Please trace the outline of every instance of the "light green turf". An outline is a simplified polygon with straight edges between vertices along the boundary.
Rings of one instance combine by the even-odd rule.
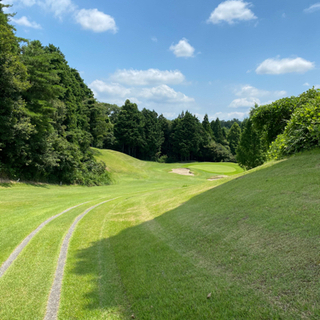
[[[112,186],[90,188],[49,186],[38,187],[21,184],[0,188],[0,217],[4,217],[4,224],[0,219],[0,241],[5,244],[5,255],[0,251],[0,257],[5,258],[22,236],[48,216],[76,203],[92,199],[92,203],[84,205],[83,209],[109,198],[120,197],[89,212],[80,222],[71,240],[63,282],[59,319],[130,319],[132,314],[138,319],[320,319],[320,257],[319,252],[320,208],[320,151],[318,150],[293,157],[285,161],[269,163],[258,169],[243,173],[235,164],[217,163],[162,164],[140,161],[114,151],[98,151],[97,156],[106,162],[115,182]],[[58,254],[64,235],[75,217],[82,209],[77,208],[47,225],[32,241],[0,281],[0,319],[31,319],[39,319],[43,316]],[[188,167],[196,176],[182,176],[170,173],[171,168]],[[230,175],[227,179],[212,181],[206,179],[215,175]],[[18,240],[9,236],[16,228]],[[225,171],[219,172],[225,166]]]
[[[235,174],[239,173],[243,171],[237,164],[231,163],[210,163],[207,162],[203,163],[191,163],[187,165],[184,165],[184,167],[187,167],[192,170],[199,170],[211,173],[228,175]]]

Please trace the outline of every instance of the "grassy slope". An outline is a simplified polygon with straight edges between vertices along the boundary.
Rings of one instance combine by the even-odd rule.
[[[72,206],[88,201],[80,207],[69,212],[53,221],[46,227],[33,239],[6,274],[0,281],[0,295],[2,299],[0,306],[0,319],[7,319],[17,318],[22,319],[41,319],[44,311],[48,292],[51,286],[61,243],[75,216],[94,204],[102,201],[120,196],[125,197],[138,195],[147,191],[179,189],[187,187],[191,194],[196,194],[222,182],[205,182],[205,175],[200,175],[196,177],[188,177],[170,174],[169,172],[174,165],[165,165],[149,162],[143,162],[123,154],[111,151],[102,151],[100,154],[107,163],[116,181],[115,185],[91,188],[78,186],[61,186],[40,184],[36,185],[20,183],[0,183],[0,265],[4,262],[19,243],[42,222],[48,218]],[[41,270],[41,272],[34,272],[33,270]]]
[[[16,230],[14,226],[10,230],[10,214],[14,224],[20,228],[16,234],[20,237],[42,219],[61,209],[91,199],[121,197],[94,210],[81,221],[71,241],[65,273],[59,319],[128,319],[133,312],[140,319],[320,319],[320,272],[319,237],[320,223],[319,210],[320,152],[316,151],[297,156],[272,166],[268,165],[212,189],[223,181],[208,182],[204,180],[215,174],[226,174],[221,167],[213,169],[204,164],[183,164],[196,173],[195,177],[186,177],[167,173],[174,167],[182,167],[178,164],[166,165],[140,161],[112,151],[103,151],[97,156],[106,162],[117,184],[112,186],[93,188],[46,186],[42,188],[21,185],[0,189],[0,215],[5,218],[0,225],[0,244],[13,245],[5,236]],[[0,281],[0,294],[2,301],[0,308],[0,319],[27,319],[33,313],[33,319],[40,319],[43,313],[61,241],[79,208],[49,224],[47,230],[39,233],[16,263]],[[37,303],[28,302],[28,297],[34,289]],[[30,279],[23,275],[24,269],[29,275],[33,267],[38,269]],[[6,255],[0,252],[0,264]],[[52,250],[46,251],[48,240]],[[26,221],[28,228],[23,227],[22,220]],[[208,292],[212,293],[211,299],[206,299]],[[19,209],[24,214],[19,220]],[[38,283],[42,290],[36,290]]]
[[[100,209],[96,214],[96,226],[86,217],[72,241],[66,276],[68,286],[64,287],[60,319],[69,319],[72,314],[75,318],[108,319],[127,319],[129,314],[134,313],[138,319],[318,319],[320,315],[320,301],[319,297],[320,273],[319,237],[320,223],[319,211],[320,151],[300,155],[244,176],[193,197],[186,189],[147,193],[131,197]],[[85,240],[82,235],[92,227],[96,237]],[[209,292],[213,293],[211,299],[205,299]]]

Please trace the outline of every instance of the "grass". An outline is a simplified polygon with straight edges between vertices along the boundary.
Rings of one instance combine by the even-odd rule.
[[[139,319],[320,319],[320,265],[319,242],[320,218],[319,213],[320,149],[279,162],[269,163],[257,169],[244,173],[234,164],[218,163],[161,164],[141,161],[113,151],[96,151],[98,157],[106,162],[115,182],[113,186],[91,188],[47,186],[39,188],[17,184],[0,189],[0,215],[6,218],[0,221],[0,239],[7,246],[0,257],[5,258],[18,240],[4,237],[18,225],[16,236],[20,238],[45,218],[73,205],[89,199],[94,201],[73,210],[48,224],[30,243],[0,281],[0,319],[37,319],[43,317],[58,254],[63,238],[75,216],[102,199],[120,197],[93,210],[81,220],[70,242],[58,319],[130,319],[132,314]],[[169,174],[171,168],[186,167],[196,174],[192,177]],[[231,177],[207,182],[208,177],[222,174]]]

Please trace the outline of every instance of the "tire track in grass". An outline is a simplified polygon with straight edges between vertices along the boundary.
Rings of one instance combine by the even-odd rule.
[[[86,203],[88,202],[83,202],[85,203],[82,203],[67,209],[60,213],[56,215],[51,217],[42,223],[24,239],[16,248],[9,257],[2,265],[0,268],[0,278],[3,276],[6,271],[12,264],[16,259],[21,252],[35,235],[46,225],[53,220],[58,217],[69,211]]]
[[[110,201],[117,199],[118,198],[113,198],[115,199],[110,199],[102,202],[91,207],[84,211],[82,214],[77,217],[71,226],[66,236],[63,241],[59,257],[56,271],[54,280],[49,297],[47,305],[46,316],[45,314],[44,320],[56,320],[59,308],[60,298],[64,269],[66,261],[69,243],[72,235],[79,221],[89,212],[98,206]]]

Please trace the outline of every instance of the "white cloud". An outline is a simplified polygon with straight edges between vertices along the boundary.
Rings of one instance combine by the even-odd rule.
[[[107,83],[100,80],[94,80],[89,86],[96,96],[100,97],[105,95],[110,96],[115,96],[123,98],[127,97],[131,94],[131,90],[128,88],[126,88],[117,83]]]
[[[299,57],[297,58],[287,58],[283,59],[275,58],[267,59],[264,61],[257,67],[256,72],[258,74],[274,74],[279,75],[277,74],[296,73],[304,73],[314,68],[315,66],[314,62],[311,62]]]
[[[302,85],[304,86],[309,86],[311,85],[307,82]]]
[[[240,120],[244,118],[249,115],[249,111],[245,111],[247,112],[229,112],[231,113],[223,112],[218,112],[212,115],[209,115],[209,121],[216,120],[216,118],[227,120],[229,120],[235,118],[240,119]]]
[[[110,83],[99,80],[95,80],[89,85],[98,100],[121,105],[127,99],[138,104],[140,108],[147,108],[151,109],[156,108],[156,109],[168,112],[174,112],[173,109],[181,109],[186,107],[187,104],[189,106],[196,101],[180,92],[175,91],[174,89],[164,84],[158,86],[141,88],[137,87],[127,87],[117,83]]]
[[[264,101],[271,102],[275,100],[286,96],[287,92],[283,90],[281,91],[271,91],[259,89],[254,87],[250,85],[244,85],[234,90],[234,94],[239,97],[235,99],[230,103],[229,107],[234,108],[253,107],[256,103],[259,105],[268,103]],[[261,103],[261,99],[265,100]]]
[[[180,92],[176,92],[175,90],[170,87],[166,85],[161,85],[156,87],[150,88],[143,88],[138,94],[139,97],[149,100],[154,101],[159,101],[169,103],[190,103],[196,101],[192,98],[191,98]]]
[[[235,91],[235,94],[238,96],[251,97],[266,97],[271,96],[276,98],[279,97],[283,97],[288,93],[285,91],[270,91],[258,89],[250,85],[244,85],[239,89]]]
[[[158,42],[158,39],[156,37],[152,37],[151,40],[154,42]]]
[[[19,19],[16,19],[12,18],[11,20],[18,25],[19,25],[31,28],[38,29],[42,29],[41,25],[40,25],[36,23],[37,22],[29,21],[27,17],[24,16]]]
[[[305,13],[312,13],[318,10],[320,10],[320,3],[316,3],[314,4],[309,7],[305,9],[304,10]]]
[[[121,70],[117,70],[114,74],[109,77],[111,81],[117,82],[131,86],[145,86],[163,84],[179,84],[184,82],[185,78],[183,74],[178,70],[170,71],[167,70],[163,71],[157,69],[139,70],[128,70],[125,69]]]
[[[8,2],[30,7],[31,6],[37,5],[47,11],[53,12],[55,16],[60,19],[62,18],[63,14],[73,13],[75,21],[81,25],[85,29],[91,30],[95,32],[100,32],[111,31],[115,33],[117,32],[117,28],[116,23],[113,17],[102,12],[97,9],[84,9],[78,10],[76,4],[71,0],[9,0],[5,0],[8,4]]]
[[[229,106],[229,107],[233,108],[248,107],[254,107],[255,103],[256,104],[260,105],[261,102],[260,101],[258,98],[250,97],[246,98],[240,98],[233,100]]]
[[[44,1],[37,1],[37,5],[38,4],[45,9],[50,11],[53,12],[56,17],[60,17],[64,14],[67,13],[72,12],[76,9],[76,5],[70,0],[46,0]],[[27,0],[23,0],[25,1]]]
[[[216,9],[212,12],[210,18],[206,21],[209,23],[218,24],[225,21],[231,25],[237,21],[247,21],[257,19],[253,12],[249,8],[253,5],[250,3],[244,2],[241,0],[227,0],[227,1],[220,3]]]
[[[78,23],[85,29],[91,30],[95,32],[100,32],[111,31],[115,33],[117,32],[117,27],[114,18],[96,9],[82,9],[76,13],[75,18]]]
[[[171,45],[169,49],[174,53],[176,57],[193,57],[195,49],[189,44],[187,39],[183,38],[183,39],[179,41],[179,43],[175,45]]]

